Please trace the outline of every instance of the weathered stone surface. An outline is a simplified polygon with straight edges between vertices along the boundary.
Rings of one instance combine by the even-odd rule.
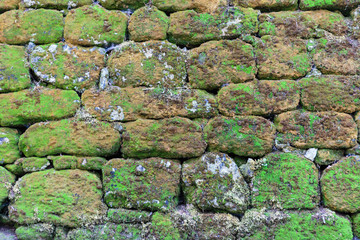
[[[103,168],[104,200],[109,207],[121,207],[133,209],[166,211],[176,206],[177,204],[180,191],[180,181],[181,167],[180,163],[176,161],[157,158],[150,158],[143,160],[119,159],[112,159]]]
[[[175,117],[161,120],[146,120],[140,119],[136,121],[123,124],[125,131],[123,134],[122,151],[124,157],[144,158],[149,157],[180,158],[188,158],[201,156],[204,152],[206,148],[206,143],[203,138],[203,134],[200,125],[186,118]]]
[[[217,98],[219,106],[219,111],[226,116],[243,115],[265,115],[275,113],[279,113],[295,109],[298,105],[300,100],[300,94],[298,85],[295,81],[287,80],[273,81],[264,80],[260,81],[255,81],[247,83],[235,84],[221,88],[219,92]]]
[[[174,213],[172,217],[176,227],[178,228],[180,233],[181,239],[195,239],[204,240],[208,239],[231,240],[235,240],[237,233],[237,228],[240,222],[238,218],[229,214],[219,213],[200,213],[191,205],[180,205]]]
[[[336,161],[340,160],[344,155],[344,151],[343,150],[325,149],[319,149],[317,152],[316,159],[315,157],[315,162],[320,165],[329,165]]]
[[[351,75],[360,74],[360,62],[359,60],[360,56],[357,44],[353,41],[350,41],[346,38],[344,38],[328,36],[328,37],[317,40],[316,44],[311,52],[316,67],[324,74],[347,75]]]
[[[211,41],[203,44],[199,47],[190,50],[190,56],[187,65],[189,81],[192,87],[197,88],[210,90],[217,89],[226,84],[233,83],[239,83],[254,79],[257,71],[254,52],[252,46],[240,40],[223,40],[219,41]]]
[[[66,41],[76,45],[91,46],[101,46],[108,45],[111,43],[118,44],[124,42],[128,17],[120,11],[109,11],[99,5],[91,5],[89,6],[84,6],[70,11],[66,17],[65,20],[64,36]]]
[[[350,0],[352,1],[346,0],[300,0],[299,5],[300,9],[303,10],[325,9],[334,10],[339,10],[346,13],[357,7],[360,3],[360,1],[358,0]]]
[[[155,212],[152,218],[151,224],[149,227],[148,232],[147,239],[181,239],[180,234],[169,214],[163,214],[159,212]]]
[[[355,9],[351,12],[351,14],[352,20],[350,24],[350,31],[351,37],[355,39],[359,39],[360,37],[360,7],[359,7]]]
[[[153,0],[152,3],[160,9],[166,12],[175,12],[193,9],[197,12],[206,12],[210,13],[216,11],[219,7],[228,5],[226,0],[164,0]]]
[[[144,43],[126,42],[116,47],[111,54],[108,60],[109,75],[115,85],[121,87],[131,86],[135,87],[140,86],[155,87],[157,86],[169,88],[176,87],[181,87],[184,85],[186,78],[186,69],[185,65],[186,57],[186,52],[177,47],[177,46],[166,41],[149,41]]]
[[[274,12],[266,14],[261,14],[259,18],[260,25],[259,26],[259,36],[270,35],[275,35],[281,37],[300,37],[305,39],[323,37],[326,31],[338,36],[345,35],[347,32],[348,28],[346,24],[345,19],[340,13],[331,12],[326,10],[321,10],[317,11],[297,12],[290,12],[286,11],[282,12]]]
[[[356,143],[354,147],[346,149],[345,154],[346,155],[360,155],[360,144]]]
[[[52,240],[55,231],[55,227],[53,225],[49,224],[32,224],[34,225],[25,226],[21,226],[16,229],[16,234],[19,240]]]
[[[219,152],[232,153],[240,156],[255,157],[260,157],[270,152],[271,152],[275,136],[275,128],[271,122],[262,117],[250,116],[241,116],[233,118],[219,117],[211,119],[205,127],[204,132],[205,138],[209,146],[208,150],[214,152]]]
[[[90,48],[84,48],[61,42],[57,44],[52,44],[33,47],[29,55],[30,66],[33,71],[40,81],[42,81],[63,89],[73,89],[82,92],[86,89],[95,86],[99,79],[101,70],[105,64],[105,49],[96,47]]]
[[[193,10],[182,11],[174,13],[170,15],[170,24],[168,32],[169,41],[170,41],[182,46],[196,46],[207,41],[214,40],[218,40],[224,38],[237,38],[237,37],[249,35],[257,33],[258,29],[258,16],[259,12],[250,8],[241,8],[233,7],[229,8],[225,7],[224,8],[220,8],[215,12],[210,14],[208,13],[198,13]]]
[[[76,92],[68,90],[49,89],[43,88],[37,88],[33,89],[25,90],[22,91],[4,94],[0,94],[0,109],[3,109],[0,113],[0,126],[20,126],[42,121],[62,119],[63,118],[74,116],[78,107],[80,106],[80,99],[76,93]]]
[[[0,2],[0,12],[6,11],[18,8],[18,6],[20,2],[20,0],[4,0]]]
[[[76,1],[68,0],[40,0],[32,1],[26,0],[24,1],[23,1],[22,5],[27,8],[41,8],[54,9],[65,10],[69,10],[69,9],[91,4],[94,2],[91,0],[74,0]]]
[[[25,174],[25,172],[23,170],[21,161],[18,161],[22,159],[21,158],[17,160],[12,164],[9,164],[5,165],[5,168],[9,171],[15,175],[20,176]]]
[[[215,97],[205,91],[179,88],[180,89],[172,89],[156,88],[152,89],[144,88],[124,88],[112,87],[103,91],[99,91],[92,89],[84,92],[82,96],[82,102],[87,112],[98,119],[108,121],[132,121],[141,118],[147,118],[158,119],[179,116],[191,118],[210,117],[217,115],[217,105]]]
[[[123,208],[116,209],[110,208],[107,213],[107,217],[111,222],[118,223],[141,223],[150,222],[151,220],[152,212],[151,212],[136,210],[123,209]]]
[[[63,155],[61,156],[48,156],[48,159],[52,161],[53,165],[56,170],[67,169],[77,169],[75,168],[86,170],[101,170],[102,168],[106,163],[106,159],[99,157],[83,157],[69,156]]]
[[[360,209],[360,188],[359,184],[360,178],[360,157],[358,156],[349,157],[343,158],[338,162],[332,165],[325,169],[322,176],[320,180],[321,184],[323,199],[325,206],[335,211],[351,213],[357,213]]]
[[[132,14],[129,20],[129,24],[128,28],[129,28],[130,39],[137,42],[141,41],[156,40],[165,40],[167,36],[167,32],[169,25],[170,20],[165,13],[157,9],[157,8],[153,6],[151,7],[144,7],[137,10]]]
[[[360,213],[352,215],[352,223],[354,235],[357,237],[360,237]]]
[[[18,131],[16,129],[6,128],[0,128],[0,165],[2,164],[6,164],[15,162],[17,159],[21,157],[21,154],[19,150],[18,144],[20,135]]]
[[[336,149],[353,147],[356,143],[357,135],[357,127],[352,117],[348,114],[332,112],[310,112],[298,110],[279,114],[274,121],[276,128],[283,136],[287,142],[298,148],[332,148]]]
[[[50,162],[45,158],[29,157],[31,158],[24,158],[16,160],[20,162],[24,172],[26,173],[30,172],[34,172],[43,170],[47,168],[50,164]]]
[[[360,133],[360,112],[357,112],[355,115],[355,119],[358,129],[358,133]],[[360,143],[360,134],[358,134],[358,140]]]
[[[25,48],[20,46],[11,46],[3,44],[0,44],[0,93],[18,91],[30,87],[30,82],[31,82],[28,68],[27,67],[27,62],[25,56]]]
[[[324,208],[310,211],[288,211],[284,212],[276,211],[267,211],[254,209],[247,211],[241,221],[239,229],[239,235],[240,239],[249,240],[276,239],[334,239],[338,240],[345,239],[352,239],[353,235],[352,236],[351,224],[348,218],[339,215],[328,209]]]
[[[255,52],[257,58],[258,68],[258,77],[261,79],[296,79],[305,76],[311,69],[311,63],[310,58],[307,53],[306,45],[304,40],[293,38],[281,38],[273,36],[264,36],[256,43]]]
[[[118,9],[122,10],[129,9],[137,9],[145,6],[146,3],[148,3],[148,0],[100,0],[99,3],[104,7],[108,9]]]
[[[28,10],[30,11],[13,10],[6,12],[0,15],[0,43],[17,44],[24,44],[30,41],[36,44],[44,44],[61,41],[63,35],[63,31],[64,27],[62,13],[58,11],[52,10],[38,9],[40,10]]]
[[[328,76],[323,76],[307,78],[302,79],[299,81],[301,89],[301,102],[304,107],[308,110],[313,111],[335,111],[339,112],[352,113],[356,111],[360,110],[360,76],[344,76],[326,75]]]
[[[275,0],[277,1],[269,0],[233,0],[233,2],[236,6],[249,7],[263,10],[264,11],[270,11],[268,10],[276,11],[281,10],[285,11],[296,10],[298,6],[298,1],[296,0]]]
[[[19,147],[26,157],[34,156],[39,157],[50,155],[64,154],[90,156],[111,156],[119,150],[120,142],[120,133],[112,127],[109,123],[101,122],[90,123],[74,120],[76,119],[65,119],[65,120],[37,123],[28,128],[20,138]]]
[[[280,209],[313,209],[320,203],[320,195],[318,187],[318,172],[314,163],[304,158],[291,153],[273,153],[264,157],[260,165],[258,170],[255,171],[254,177],[251,185],[252,189],[252,205],[257,208],[264,208],[262,207]]]
[[[13,183],[15,183],[15,175],[14,175],[5,169],[4,167],[0,166],[0,208],[2,208],[1,204],[5,201],[4,200],[8,198],[8,194],[10,189],[11,189]]]
[[[71,227],[77,227],[86,224],[95,224],[101,221],[105,215],[107,208],[101,201],[102,195],[102,185],[100,180],[95,174],[80,170],[70,170],[56,171],[52,169],[28,174],[19,179],[16,183],[13,190],[14,195],[9,210],[9,215],[11,220],[20,224],[30,224],[38,222],[44,222]]]
[[[234,213],[243,213],[246,211],[250,201],[249,197],[250,193],[248,187],[235,162],[228,155],[219,153],[207,153],[200,158],[187,161],[183,164],[182,173],[182,180],[184,193],[188,203],[194,205],[203,211],[224,211]]]

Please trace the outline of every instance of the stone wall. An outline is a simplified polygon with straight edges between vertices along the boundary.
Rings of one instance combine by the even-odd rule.
[[[360,146],[357,141],[360,122],[360,6],[360,0],[155,0],[102,0],[94,3],[90,0],[0,0],[0,239],[40,240],[137,239],[355,239],[360,238]]]

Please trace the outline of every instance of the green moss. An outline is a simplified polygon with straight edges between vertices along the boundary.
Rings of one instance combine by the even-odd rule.
[[[15,183],[15,179],[16,179],[15,175],[14,175],[8,171],[3,167],[0,166],[0,208],[1,210],[2,206],[1,204],[5,201],[4,200],[8,198],[8,195],[13,183]]]
[[[32,172],[44,170],[46,168],[50,165],[49,161],[45,158],[39,158],[34,157],[30,158],[23,158],[21,164],[24,172]]]
[[[19,240],[52,240],[53,238],[54,228],[52,225],[46,224],[33,224],[35,225],[25,226],[21,226],[16,229],[16,234]]]
[[[16,160],[21,157],[21,154],[19,150],[18,144],[20,135],[16,129],[6,128],[0,128],[0,164],[5,164],[12,163]]]
[[[260,36],[267,35],[276,35],[275,24],[270,22],[264,22],[260,24],[259,29],[260,27],[259,34]]]
[[[150,230],[150,235],[152,235],[155,239],[164,240],[179,240],[181,239],[179,231],[175,226],[171,219],[169,215],[162,214],[158,212],[156,212],[153,216],[152,218]]]
[[[111,222],[118,223],[139,223],[150,222],[152,214],[151,212],[142,211],[134,210],[123,209],[119,208],[121,209],[109,209],[107,213],[107,217]]]

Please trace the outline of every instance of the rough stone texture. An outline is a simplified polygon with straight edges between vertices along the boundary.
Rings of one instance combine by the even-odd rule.
[[[144,43],[126,42],[116,47],[111,54],[108,60],[109,75],[115,85],[121,87],[131,86],[135,87],[140,86],[154,87],[158,86],[168,88],[177,87],[181,87],[184,85],[186,78],[186,69],[185,64],[186,56],[186,52],[182,50],[174,44],[172,44],[166,41],[149,41]]]
[[[255,174],[251,185],[252,189],[252,205],[256,208],[260,208],[264,207],[282,209],[313,209],[320,203],[320,196],[318,186],[318,172],[314,163],[304,158],[291,153],[273,153],[264,157],[264,158],[259,169],[255,171]]]
[[[75,168],[86,170],[102,170],[102,167],[106,164],[107,160],[103,158],[99,157],[82,157],[70,156],[66,156],[62,155],[64,156],[48,156],[48,159],[52,161],[53,165],[56,170],[67,169],[77,169]]]
[[[144,7],[137,10],[132,14],[129,20],[129,25],[128,27],[131,40],[139,42],[141,41],[156,40],[165,40],[167,36],[167,32],[169,25],[169,17],[163,12],[159,10],[155,6],[151,7]]]
[[[324,149],[319,149],[317,152],[316,159],[315,157],[315,162],[320,165],[329,165],[341,159],[344,155],[344,151],[342,150]]]
[[[39,80],[53,85],[58,88],[67,89],[73,89],[82,93],[85,89],[95,86],[99,79],[101,68],[103,68],[105,64],[105,49],[96,47],[90,48],[84,48],[61,42],[62,43],[37,46],[33,47],[29,55],[30,66],[33,71]]]
[[[258,29],[258,17],[259,11],[251,9],[252,8],[223,7],[210,14],[208,13],[198,13],[193,10],[182,11],[174,13],[170,15],[170,24],[168,32],[169,41],[170,41],[182,46],[197,46],[207,41],[214,40],[218,40],[224,38],[236,38],[257,33]]]
[[[316,67],[324,74],[347,75],[353,75],[360,74],[360,67],[358,46],[355,42],[350,40],[346,38],[342,38],[338,37],[329,36],[324,38],[317,40],[311,52]]]
[[[18,144],[20,135],[18,131],[16,129],[6,128],[0,128],[0,165],[5,164],[12,163],[16,161],[17,159],[21,157],[21,154],[19,150]]]
[[[155,212],[152,218],[151,225],[149,226],[147,239],[181,239],[179,231],[176,227],[169,214],[164,214],[157,212]]]
[[[360,112],[357,112],[355,115],[355,119],[358,129],[358,133],[360,133]],[[360,134],[358,134],[358,140],[360,143]]]
[[[46,169],[50,164],[50,162],[45,158],[29,157],[31,158],[26,158],[18,159],[17,161],[21,162],[21,165],[24,172],[26,173],[40,171]]]
[[[21,160],[23,159],[21,158],[17,160],[12,164],[9,164],[5,165],[5,168],[9,171],[15,175],[20,176],[24,175],[26,173],[23,170]]]
[[[85,110],[98,119],[108,121],[132,121],[141,118],[147,118],[158,119],[179,116],[191,118],[210,117],[217,115],[217,104],[214,96],[202,90],[182,89],[174,89],[156,88],[152,89],[144,88],[124,88],[112,87],[103,91],[99,91],[92,89],[84,92],[82,96],[82,103],[84,104]]]
[[[235,5],[236,6],[249,7],[257,9],[261,9],[263,11],[278,11],[280,10],[285,11],[296,10],[298,6],[298,1],[296,0],[275,0],[277,1],[271,0],[232,0]]]
[[[107,217],[111,222],[118,223],[141,223],[150,222],[151,220],[152,212],[151,212],[136,210],[123,209],[123,208],[116,209],[110,208],[107,213]]]
[[[4,0],[0,2],[0,12],[6,11],[18,8],[18,6],[20,2],[20,0]]]
[[[133,209],[167,211],[177,205],[180,191],[180,182],[181,166],[179,162],[171,160],[167,160],[159,158],[150,158],[143,160],[119,159],[113,159],[106,164],[103,169],[103,181],[105,194],[104,199],[105,203],[110,207],[121,207]]]
[[[301,88],[301,102],[304,107],[308,110],[313,111],[335,111],[339,112],[352,113],[356,111],[360,110],[360,80],[359,76],[344,76],[326,75],[328,76],[323,76],[307,78],[302,79],[299,81]]]
[[[0,44],[0,93],[18,91],[30,87],[30,82],[31,82],[28,68],[27,67],[27,62],[25,56],[25,48],[20,46],[11,46],[3,44]]]
[[[271,122],[262,117],[250,116],[240,116],[235,118],[219,117],[211,119],[204,129],[205,138],[209,146],[208,151],[231,153],[241,156],[254,157],[260,157],[272,151],[275,135],[275,128]]]
[[[289,80],[273,81],[264,80],[260,81],[253,81],[248,83],[234,84],[221,88],[218,94],[217,98],[219,106],[219,111],[226,116],[243,115],[263,115],[274,114],[296,109],[300,100],[300,93],[298,85],[295,81]]]
[[[0,166],[0,209],[2,208],[1,204],[8,198],[8,193],[12,186],[15,182],[16,176],[11,173],[4,168],[5,167]]]
[[[148,0],[100,0],[99,3],[104,7],[107,9],[119,9],[123,10],[128,9],[137,9],[145,6],[146,3],[148,3]]]
[[[325,169],[321,178],[321,186],[324,205],[329,208],[335,211],[350,213],[357,213],[360,209],[360,187],[358,184],[360,180],[360,156],[353,156],[351,157],[343,158],[338,162],[332,165]]]
[[[273,36],[263,36],[260,40],[256,42],[255,50],[258,66],[258,77],[261,79],[296,79],[305,76],[311,69],[311,63],[310,58],[307,53],[305,42],[304,40],[293,38],[281,38]]]
[[[16,229],[16,234],[19,240],[52,240],[55,231],[55,227],[53,225],[47,224],[32,224],[34,225],[25,226],[21,226]]]
[[[353,229],[354,234],[356,237],[360,237],[360,213],[352,215],[352,219]]]
[[[187,10],[192,9],[196,11],[197,12],[206,12],[211,13],[217,10],[219,7],[228,5],[226,0],[164,0],[153,0],[152,3],[156,6],[163,11],[168,12],[175,12]]]
[[[184,193],[187,200],[186,202],[194,205],[203,211],[210,211],[214,212],[219,211],[224,211],[234,213],[243,213],[246,211],[249,204],[249,197],[250,193],[248,187],[235,162],[227,154],[207,153],[200,158],[187,161],[183,164],[182,171],[182,180]]]
[[[125,131],[123,134],[122,151],[124,157],[144,158],[149,157],[180,158],[188,158],[201,156],[204,152],[206,148],[206,143],[203,138],[203,134],[200,125],[186,118],[175,117],[173,118],[158,120],[146,120],[140,119],[136,121],[123,124]]]
[[[33,156],[40,157],[48,155],[65,154],[88,156],[110,156],[118,151],[120,144],[120,135],[118,131],[113,128],[110,124],[103,122],[87,123],[89,122],[78,121],[74,119],[66,119],[61,121],[43,122],[30,126],[20,138],[19,147],[27,158],[28,157]]]
[[[300,9],[303,10],[325,9],[334,10],[339,10],[343,12],[347,13],[358,6],[360,4],[359,0],[309,0],[300,0],[299,5]]]
[[[352,117],[348,114],[332,112],[315,112],[315,113],[298,110],[279,114],[274,121],[276,128],[290,144],[298,148],[332,148],[336,149],[353,147],[356,143],[357,137],[357,127]]]
[[[17,181],[14,187],[11,205],[9,207],[9,215],[11,220],[20,224],[30,224],[38,222],[46,222],[71,227],[76,227],[87,224],[92,224],[100,222],[106,214],[107,207],[101,202],[102,194],[102,185],[100,180],[95,174],[80,170],[70,170],[56,171],[54,169],[37,172],[25,175]]]
[[[58,11],[52,10],[38,9],[40,10],[28,10],[30,11],[13,10],[6,12],[0,15],[0,43],[17,44],[24,44],[30,41],[36,44],[44,44],[61,41],[63,33],[64,26],[62,13]]]
[[[0,94],[0,109],[3,109],[0,113],[0,126],[20,126],[42,121],[62,119],[75,115],[77,109],[80,105],[80,99],[75,91],[41,88],[37,88],[33,89],[25,90],[22,91],[4,94]]]
[[[209,90],[217,89],[226,84],[233,83],[239,83],[254,79],[257,71],[254,52],[252,46],[240,40],[222,40],[220,41],[213,41],[207,42],[196,48],[190,50],[190,56],[187,65],[188,75],[190,84],[193,88],[197,88]]]
[[[93,3],[93,1],[91,0],[74,0],[76,1],[68,0],[46,0],[26,1],[26,0],[22,2],[22,5],[27,8],[46,8],[63,10],[67,10],[85,5],[89,5]]]
[[[359,7],[355,9],[351,12],[352,22],[350,24],[350,32],[351,36],[355,39],[359,39],[360,37],[360,7]]]
[[[259,26],[259,36],[269,35],[273,35],[281,37],[300,37],[305,39],[323,37],[326,31],[338,36],[345,35],[347,32],[348,28],[346,24],[345,19],[342,14],[332,12],[325,10],[321,10],[317,11],[297,12],[290,12],[286,11],[282,12],[274,12],[266,14],[261,14],[259,18],[260,25]]]
[[[67,42],[77,45],[90,46],[101,46],[108,45],[111,43],[118,44],[124,42],[128,17],[120,11],[109,11],[99,5],[91,5],[89,6],[84,6],[70,11],[65,19],[64,37]]]
[[[284,212],[276,211],[253,210],[247,211],[241,222],[239,229],[239,236],[245,240],[280,239],[317,239],[321,240],[330,239],[334,239],[338,240],[343,239],[352,239],[353,235],[352,236],[351,224],[348,218],[339,215],[328,209],[324,208],[310,211],[288,211]]]
[[[183,205],[179,206],[173,214],[173,220],[180,233],[180,239],[194,239],[205,240],[209,239],[230,240],[235,240],[237,233],[237,228],[239,225],[239,219],[233,215],[221,213],[201,213],[196,210],[192,205]]]

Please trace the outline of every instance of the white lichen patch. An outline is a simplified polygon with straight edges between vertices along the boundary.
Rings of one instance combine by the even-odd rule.
[[[2,145],[10,142],[9,138],[5,137],[4,138],[0,138],[0,145]]]
[[[116,121],[122,121],[124,118],[124,113],[123,109],[119,106],[117,106],[115,110],[114,108],[112,111],[109,109],[111,111],[110,116],[111,120]]]

